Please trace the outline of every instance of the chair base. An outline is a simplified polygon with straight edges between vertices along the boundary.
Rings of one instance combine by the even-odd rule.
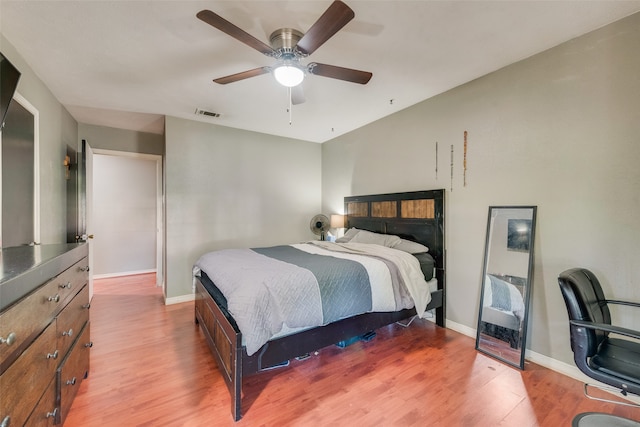
[[[578,414],[572,421],[572,427],[636,427],[640,426],[640,422],[635,421],[630,419],[608,414],[592,412]]]
[[[597,385],[586,383],[584,385],[584,395],[589,399],[603,402],[616,404],[638,408],[640,408],[640,404],[632,402],[625,402],[618,400],[613,400],[601,398],[593,396],[588,393],[588,387],[593,387],[602,390],[610,392],[615,392],[620,393],[625,396],[627,395],[617,388],[601,385]]]

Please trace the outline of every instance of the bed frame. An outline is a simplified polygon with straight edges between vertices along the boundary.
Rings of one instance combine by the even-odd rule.
[[[246,348],[242,346],[242,335],[233,319],[207,290],[200,279],[196,277],[195,298],[195,322],[199,325],[216,360],[231,395],[231,411],[235,421],[241,418],[242,378],[275,367],[293,358],[307,354],[319,349],[366,333],[415,315],[415,309],[407,309],[395,312],[367,313],[272,340],[267,343],[251,356],[247,355]],[[382,233],[392,234],[421,243],[429,247],[429,252],[435,260],[435,276],[438,281],[438,290],[432,293],[432,299],[426,309],[436,309],[436,323],[443,327],[445,322],[445,291],[446,287],[444,233],[444,190],[424,191],[345,197],[344,201],[346,217],[345,226]]]

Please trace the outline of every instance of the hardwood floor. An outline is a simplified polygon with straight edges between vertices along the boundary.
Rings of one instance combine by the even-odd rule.
[[[582,383],[528,362],[524,373],[474,351],[474,339],[417,319],[408,329],[395,325],[379,330],[375,339],[368,343],[359,342],[343,349],[331,345],[304,361],[293,361],[290,367],[263,373],[247,378],[244,383],[243,418],[235,424],[231,419],[229,394],[201,333],[194,323],[193,303],[164,306],[160,288],[155,287],[155,274],[96,280],[91,312],[92,353],[90,375],[82,384],[64,427],[119,426],[383,426],[569,426],[573,417],[580,412],[599,411],[640,419],[640,410],[592,401],[582,396]]]

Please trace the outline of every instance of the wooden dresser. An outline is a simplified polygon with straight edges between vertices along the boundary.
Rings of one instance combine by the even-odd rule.
[[[63,423],[82,380],[87,376],[89,369],[89,350],[92,345],[90,338],[88,272],[88,245],[83,244],[60,244],[3,248],[0,257],[0,360],[0,427],[31,426],[49,426]]]

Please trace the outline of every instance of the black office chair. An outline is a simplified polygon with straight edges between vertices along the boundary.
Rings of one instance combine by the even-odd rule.
[[[617,304],[640,308],[640,303],[605,299],[600,283],[593,273],[583,268],[574,268],[561,273],[558,280],[566,305],[570,322],[571,347],[574,354],[575,363],[584,374],[613,388],[590,384],[585,384],[584,389],[585,395],[592,399],[625,404],[632,406],[640,406],[631,402],[625,403],[593,397],[588,392],[588,386],[619,391],[625,396],[629,393],[640,395],[640,343],[624,338],[628,337],[640,339],[640,332],[611,325],[611,318],[608,304]]]

